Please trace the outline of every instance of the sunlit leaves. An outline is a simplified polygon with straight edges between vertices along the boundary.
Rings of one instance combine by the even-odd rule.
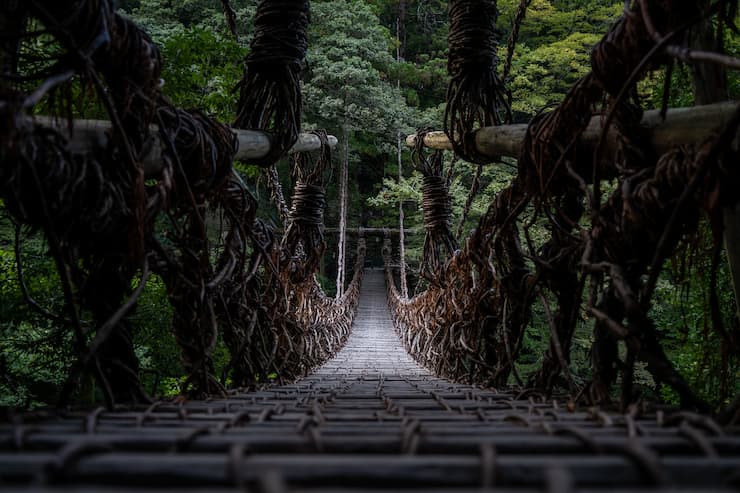
[[[164,92],[176,106],[187,108],[196,108],[218,117],[224,121],[230,121],[234,115],[236,98],[234,90],[242,75],[242,60],[246,50],[238,45],[231,37],[200,28],[193,28],[180,31],[167,38],[162,47],[164,63],[162,76],[165,81]]]
[[[590,51],[601,35],[581,32],[569,35],[564,39],[534,47],[524,43],[520,45],[518,55],[514,60],[510,87],[513,93],[513,110],[521,114],[532,116],[546,107],[558,104],[568,90],[576,80],[590,71]]]

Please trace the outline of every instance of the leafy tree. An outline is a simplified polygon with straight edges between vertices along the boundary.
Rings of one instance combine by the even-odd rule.
[[[512,110],[525,120],[545,108],[554,106],[561,101],[564,95],[576,80],[590,71],[590,48],[602,37],[597,34],[577,32],[569,35],[564,39],[530,48],[525,44],[520,47],[512,65],[512,77],[510,87],[513,93]]]
[[[232,37],[198,27],[175,31],[162,44],[162,54],[164,62],[162,77],[165,81],[164,92],[176,106],[187,108],[196,108],[218,117],[223,121],[231,121],[234,117],[236,100],[235,89],[242,75],[242,61],[245,51]]]
[[[65,378],[67,369],[73,358],[69,333],[59,329],[59,324],[31,308],[23,294],[16,264],[14,241],[14,228],[3,213],[0,217],[0,407],[33,408],[53,400]],[[28,296],[36,301],[41,309],[53,314],[63,314],[63,300],[60,293],[58,277],[52,260],[45,255],[46,245],[40,235],[33,232],[21,232],[23,277]]]
[[[308,70],[303,88],[306,121],[324,128],[339,136],[342,143],[339,193],[331,194],[338,198],[338,206],[328,208],[339,213],[336,221],[343,229],[346,219],[345,213],[348,197],[360,198],[356,189],[346,190],[342,184],[347,181],[354,187],[358,180],[345,180],[352,172],[357,178],[361,172],[357,165],[351,171],[350,163],[366,162],[363,150],[377,157],[384,155],[376,150],[379,146],[366,144],[394,140],[397,129],[412,118],[399,89],[387,78],[387,68],[393,61],[390,51],[392,45],[389,31],[379,24],[377,16],[366,2],[359,0],[331,0],[312,4],[312,23],[310,33],[310,47],[307,59]],[[344,243],[340,234],[337,258],[343,259]],[[355,211],[362,211],[360,199],[350,207]],[[337,286],[341,286],[343,269],[339,271]],[[356,130],[362,130],[362,138],[354,139]]]
[[[228,29],[220,2],[216,0],[181,0],[175,1],[143,0],[125,2],[122,7],[122,11],[130,13],[134,20],[150,34],[157,43],[163,43],[174,34],[193,28],[199,28],[222,34],[228,33]],[[249,34],[257,2],[256,0],[232,0],[232,4],[240,21],[238,27],[241,34]]]
[[[388,30],[379,25],[377,17],[369,6],[361,0],[331,0],[312,3],[312,22],[310,34],[310,46],[307,62],[309,68],[303,90],[307,121],[335,130],[345,129],[349,132],[360,128],[363,133],[393,135],[398,126],[409,120],[409,113],[399,92],[389,80],[385,69],[394,62],[390,52],[391,40]]]

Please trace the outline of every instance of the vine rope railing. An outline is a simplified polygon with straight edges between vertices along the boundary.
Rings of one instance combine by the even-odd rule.
[[[411,300],[400,296],[395,286],[388,242],[384,252],[389,303],[403,344],[416,360],[442,377],[501,388],[512,384],[549,393],[560,387],[568,390],[574,400],[595,404],[611,403],[613,386],[620,385],[620,407],[627,409],[642,398],[634,383],[635,364],[641,360],[655,382],[673,388],[684,408],[708,411],[710,406],[677,370],[666,353],[650,313],[655,287],[665,261],[682,250],[688,239],[699,235],[702,210],[716,224],[720,209],[736,203],[737,172],[731,164],[738,159],[737,139],[740,113],[735,104],[701,140],[689,139],[683,147],[655,146],[640,125],[644,113],[633,96],[637,83],[651,70],[678,58],[684,62],[700,60],[735,67],[738,62],[723,55],[703,53],[694,57],[678,56],[693,51],[685,45],[687,29],[705,15],[723,15],[727,1],[704,13],[694,2],[674,1],[654,3],[641,1],[635,2],[592,52],[592,72],[578,81],[554,111],[540,115],[529,124],[518,157],[518,171],[509,187],[498,193],[466,242],[437,272],[436,281]],[[728,357],[740,352],[738,329],[723,326],[716,301],[712,302],[713,330],[721,343],[716,349],[722,362],[720,402],[731,402],[721,416],[736,421],[738,400],[729,395]],[[546,315],[550,344],[536,371],[527,376],[519,373],[524,338],[536,303]],[[584,315],[594,322],[590,378],[577,381],[569,371],[576,326]],[[459,153],[460,135],[465,135],[470,145],[479,145],[474,122],[464,118],[447,127],[451,145]],[[581,136],[594,132],[592,116],[602,113],[591,147],[581,147]],[[417,145],[428,138],[422,134],[415,137]],[[605,181],[617,182],[616,187],[604,188]],[[480,114],[487,110],[481,101]]]
[[[286,218],[285,231],[281,242],[275,242],[269,254],[269,267],[262,276],[239,285],[248,301],[243,301],[240,306],[249,307],[241,316],[230,323],[227,330],[231,345],[243,348],[228,366],[234,370],[235,382],[238,386],[249,387],[274,381],[286,382],[305,375],[323,363],[344,345],[349,333],[358,300],[365,254],[365,243],[362,237],[358,238],[355,271],[347,291],[339,298],[326,296],[315,276],[324,246],[323,232],[324,182],[325,171],[331,164],[330,146],[325,132],[317,132],[322,146],[315,160],[306,154],[295,155],[293,172],[297,180],[290,209],[284,202],[282,189],[275,173],[272,185],[276,206]],[[255,326],[269,328],[259,337],[250,337]]]
[[[443,156],[442,152],[436,152],[428,158],[424,155],[422,143],[424,139],[419,139],[420,145],[415,148],[412,154],[412,160],[416,168],[422,175],[422,204],[424,228],[426,233],[423,248],[423,255],[424,261],[420,267],[420,275],[431,283],[436,283],[436,279],[445,262],[458,248],[457,242],[451,231],[451,199],[449,195],[449,182],[443,174]]]
[[[141,384],[139,362],[133,347],[137,328],[128,320],[153,274],[162,279],[173,314],[171,328],[180,349],[186,377],[180,388],[184,397],[193,398],[225,393],[227,385],[251,387],[276,379],[284,382],[305,374],[333,354],[346,339],[357,302],[365,244],[359,241],[356,273],[345,296],[330,301],[313,278],[323,246],[323,202],[311,199],[321,196],[323,167],[310,176],[298,165],[298,187],[284,245],[274,241],[272,230],[257,218],[257,202],[233,166],[240,138],[227,126],[199,112],[178,110],[161,93],[159,49],[135,23],[117,14],[113,0],[27,1],[0,5],[0,30],[5,34],[0,51],[0,195],[20,234],[16,245],[20,285],[27,286],[20,263],[26,227],[42,231],[59,274],[65,302],[63,313],[53,313],[26,294],[28,301],[58,326],[52,337],[65,340],[71,333],[74,347],[59,346],[74,360],[59,396],[59,406],[69,405],[88,374],[94,378],[109,408],[121,403],[150,401]],[[259,164],[270,165],[294,144],[300,132],[300,92],[295,79],[303,59],[308,2],[281,3],[265,0],[258,9],[258,33],[253,42],[241,94],[237,124],[268,132],[268,145]],[[71,125],[73,95],[88,93],[89,86],[111,122],[105,137],[79,145],[79,137],[56,123],[30,118],[42,103]],[[213,353],[220,337],[230,353],[230,361],[217,376]],[[58,41],[58,51],[35,52],[39,36],[49,35]],[[330,165],[328,135],[315,135],[321,145],[320,166]],[[281,57],[269,59],[277,42],[284,50]],[[233,27],[233,10],[223,1],[225,11]],[[211,234],[215,217],[221,234]]]

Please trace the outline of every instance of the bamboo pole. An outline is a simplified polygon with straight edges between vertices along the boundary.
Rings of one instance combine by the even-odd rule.
[[[71,129],[67,120],[41,116],[36,116],[29,120],[39,124],[56,129],[69,139],[69,148],[72,153],[83,153],[95,146],[104,146],[108,140],[108,134],[111,129],[110,121],[94,120],[73,120]],[[250,130],[232,129],[238,139],[238,148],[235,159],[245,161],[262,158],[270,151],[271,145],[270,136],[265,132]],[[152,142],[143,159],[144,169],[147,176],[156,175],[162,168],[161,153],[162,147],[155,127],[151,129]],[[320,149],[320,140],[316,135],[303,133],[299,135],[298,141],[289,152],[303,152],[316,150]],[[333,148],[337,143],[337,138],[329,135],[329,145]]]
[[[736,100],[714,104],[685,108],[669,109],[664,122],[658,110],[645,111],[641,124],[644,129],[650,132],[650,142],[657,154],[662,154],[674,146],[680,144],[698,143],[708,137],[713,131],[727,123],[739,104]],[[475,132],[475,140],[478,152],[493,159],[500,157],[508,157],[517,158],[520,154],[528,124],[515,124],[492,127],[483,127]],[[602,131],[602,116],[594,116],[581,138],[581,145],[595,146],[599,139]],[[451,142],[443,132],[429,132],[424,139],[425,146],[434,149],[452,150]],[[618,136],[616,129],[612,126],[608,133],[605,156],[610,155],[617,148]],[[409,135],[406,140],[407,146],[414,147],[417,135]]]
[[[355,234],[360,236],[369,235],[382,235],[386,234],[397,235],[401,234],[399,228],[387,228],[365,227],[355,227],[351,228],[345,228],[344,231],[345,235]],[[424,234],[424,228],[404,228],[403,234],[407,235]],[[340,233],[340,228],[336,227],[324,228],[324,234],[336,234]],[[281,227],[273,231],[278,234],[282,234],[284,231]]]

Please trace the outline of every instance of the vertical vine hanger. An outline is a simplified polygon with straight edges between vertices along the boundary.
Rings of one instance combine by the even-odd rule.
[[[327,133],[323,129],[313,132],[321,141],[321,151],[315,160],[307,153],[296,154],[293,172],[296,182],[282,246],[282,254],[289,263],[290,282],[300,283],[305,281],[316,272],[325,249],[323,216],[326,203],[324,185],[324,172],[327,166],[331,166],[331,150],[329,146]]]
[[[450,19],[448,70],[450,80],[447,91],[447,104],[444,117],[444,130],[451,142],[456,153],[468,161],[476,163],[486,162],[490,160],[476,151],[473,132],[477,127],[497,125],[510,120],[510,97],[496,71],[497,63],[498,33],[495,26],[498,15],[496,0],[451,0],[449,9]]]
[[[417,144],[412,154],[412,160],[415,166],[423,174],[422,197],[422,205],[424,221],[424,225],[426,232],[423,250],[424,254],[420,274],[431,282],[436,282],[444,267],[445,263],[459,247],[451,231],[451,200],[446,180],[443,171],[443,155],[441,151],[437,151],[428,158],[424,155],[423,148],[424,136],[428,130],[423,130],[418,133]]]
[[[256,164],[266,167],[275,162],[290,149],[297,140],[300,128],[302,98],[300,93],[299,78],[308,46],[307,33],[309,21],[309,4],[307,0],[262,0],[258,6],[255,21],[255,34],[250,46],[250,52],[245,61],[245,70],[240,86],[240,95],[234,127],[265,130],[272,135],[271,151]]]

